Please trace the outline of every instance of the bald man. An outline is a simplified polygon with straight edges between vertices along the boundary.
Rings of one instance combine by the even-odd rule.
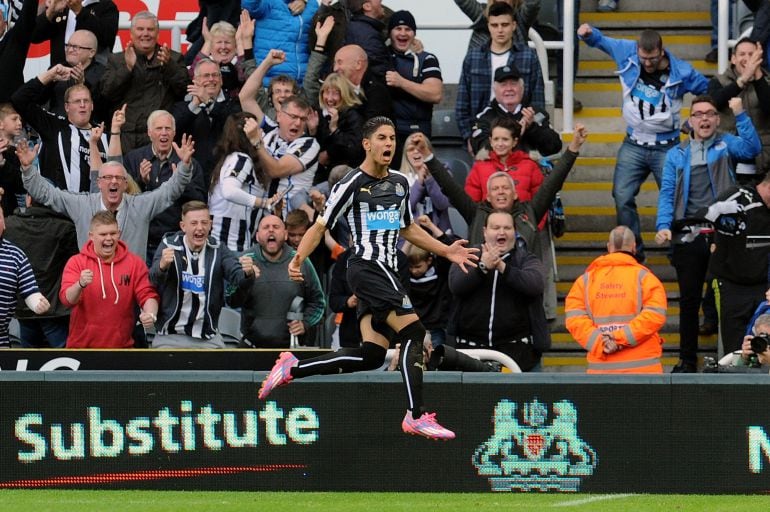
[[[611,231],[607,245],[608,254],[599,257],[590,264],[585,273],[575,281],[565,301],[566,326],[574,338],[587,352],[587,373],[662,373],[661,357],[663,340],[658,332],[665,323],[667,303],[665,290],[661,282],[649,269],[638,263],[635,257],[636,247],[635,236],[631,229],[625,226],[618,226]]]
[[[393,117],[392,103],[390,93],[383,76],[373,73],[369,68],[368,56],[362,47],[354,44],[350,44],[340,48],[335,54],[332,67],[333,71],[346,77],[353,85],[363,104],[356,108],[364,120],[378,116]],[[303,85],[307,97],[313,102],[317,101],[320,84],[319,80],[321,71],[327,59],[326,55],[322,51],[313,50],[311,55]],[[327,32],[319,26],[316,30],[318,41],[316,48],[321,48],[326,44]]]

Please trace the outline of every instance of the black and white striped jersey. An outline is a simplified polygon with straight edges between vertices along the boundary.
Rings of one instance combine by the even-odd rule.
[[[212,219],[212,236],[233,251],[243,251],[250,247],[255,219],[254,206],[257,197],[267,199],[267,192],[258,180],[252,160],[246,153],[235,152],[228,155],[225,159],[220,170],[219,181],[209,195],[209,209]]]
[[[407,178],[402,174],[391,169],[383,179],[374,178],[358,168],[350,172],[332,189],[321,220],[330,230],[341,216],[345,216],[351,230],[354,245],[353,256],[366,260],[382,262],[397,273],[397,245],[400,229],[407,227],[413,223],[413,218],[409,203],[409,186]]]
[[[314,137],[306,136],[299,137],[292,142],[288,142],[281,138],[277,127],[264,134],[263,141],[266,149],[276,160],[286,155],[290,155],[298,159],[303,167],[303,171],[280,179],[277,189],[278,192],[285,190],[291,184],[293,188],[286,198],[286,205],[293,204],[292,197],[296,195],[302,198],[301,201],[306,201],[306,197],[312,186],[318,166],[318,158],[320,150],[320,145]]]

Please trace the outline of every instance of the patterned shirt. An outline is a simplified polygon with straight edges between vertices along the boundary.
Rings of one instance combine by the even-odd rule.
[[[461,75],[458,86],[458,94],[456,106],[456,116],[459,129],[464,139],[468,139],[471,135],[471,128],[476,116],[480,112],[490,103],[490,83],[492,83],[491,54],[489,43],[482,47],[470,49],[463,62]],[[532,106],[536,110],[545,110],[545,94],[544,82],[540,65],[534,50],[521,43],[514,43],[508,61],[508,65],[513,64],[520,72],[524,81],[524,98],[522,103]]]
[[[26,255],[19,247],[4,239],[0,239],[0,347],[10,347],[9,324],[15,312],[17,303],[17,292],[23,299],[39,291],[32,268]]]

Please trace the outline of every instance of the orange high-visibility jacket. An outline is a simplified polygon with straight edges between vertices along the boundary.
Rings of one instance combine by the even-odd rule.
[[[591,263],[584,274],[575,281],[566,299],[565,308],[566,326],[571,334],[587,351],[588,373],[662,373],[661,357],[663,341],[658,332],[665,323],[667,303],[665,290],[661,282],[649,269],[638,263],[631,254],[620,252],[613,252],[599,257]],[[611,354],[605,354],[602,333],[611,333],[621,349]]]

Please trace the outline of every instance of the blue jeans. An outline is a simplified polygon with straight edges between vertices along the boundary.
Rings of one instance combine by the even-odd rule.
[[[63,317],[19,320],[21,346],[25,348],[64,348],[68,337],[69,321],[69,316]]]
[[[647,178],[652,173],[659,189],[661,184],[662,171],[667,151],[675,144],[663,146],[640,146],[626,138],[618,151],[615,169],[613,177],[613,188],[612,193],[615,201],[617,224],[629,227],[635,233],[637,248],[637,260],[644,261],[644,248],[642,243],[640,222],[635,199],[640,190],[641,185]]]

